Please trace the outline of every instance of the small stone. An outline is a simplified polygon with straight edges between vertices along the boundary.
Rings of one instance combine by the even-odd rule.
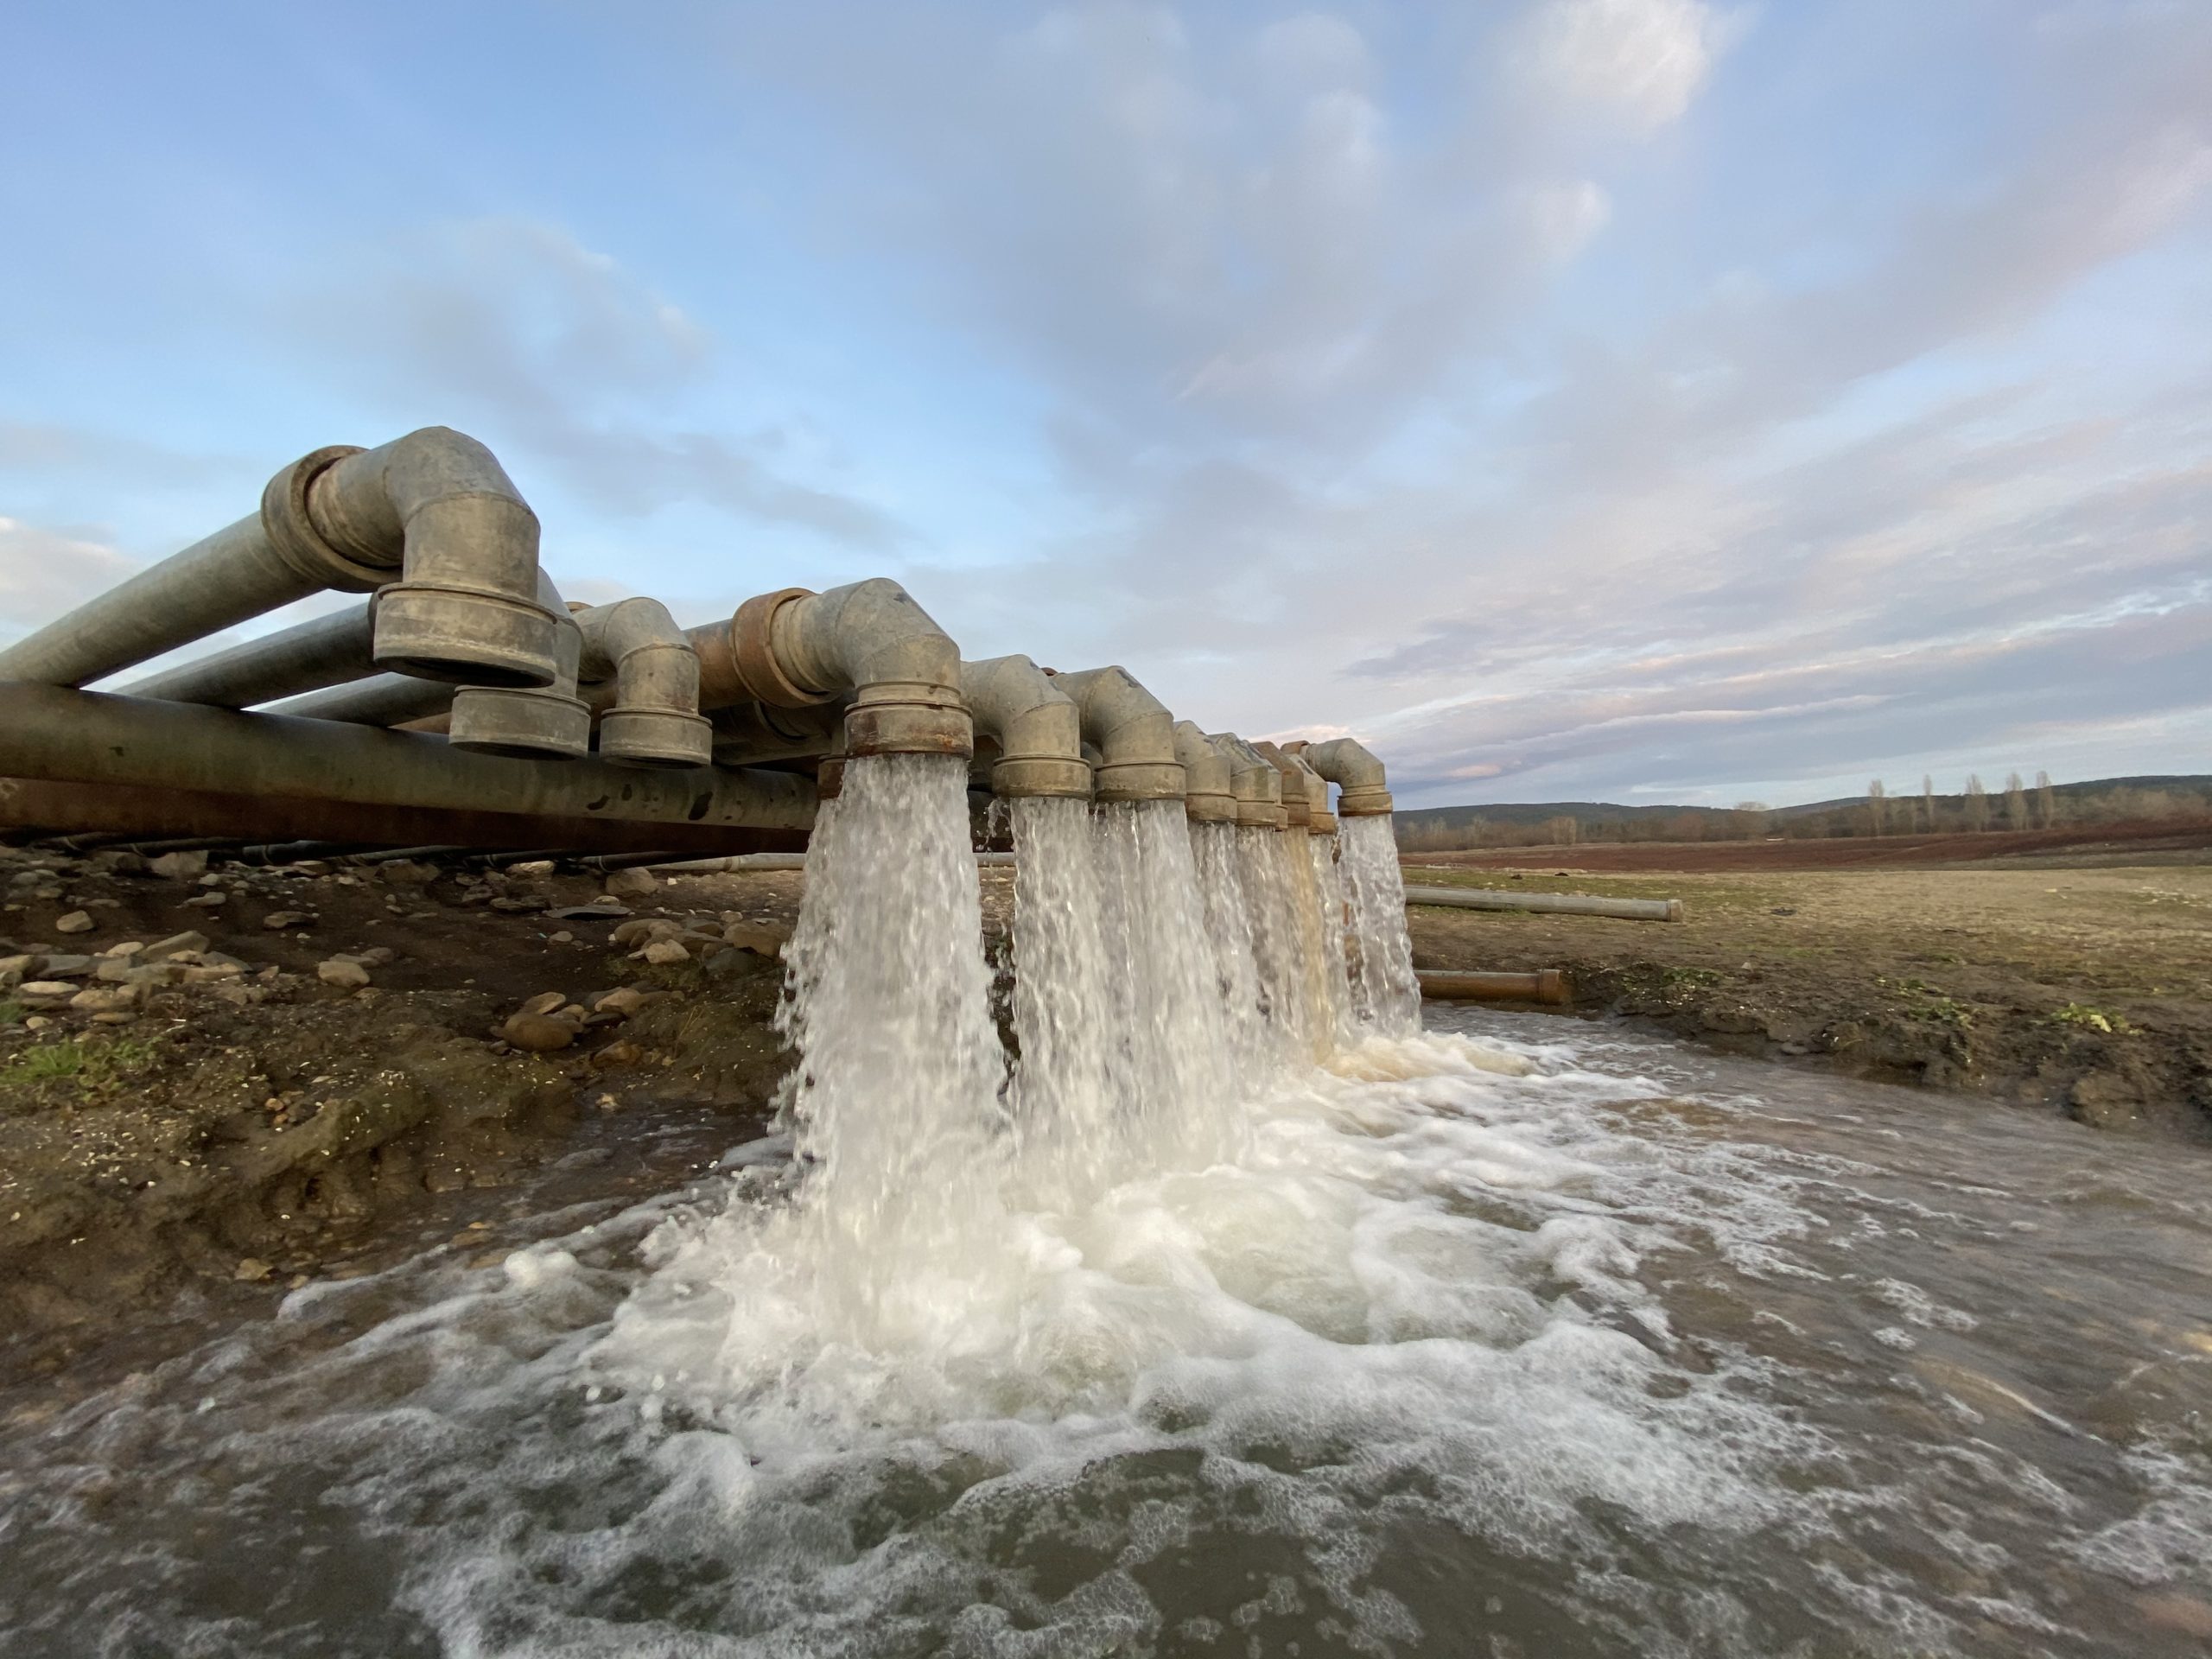
[[[38,998],[62,998],[73,995],[79,988],[65,981],[39,980],[25,982],[17,988],[23,996]]]
[[[397,959],[398,954],[392,947],[375,946],[360,951],[340,953],[341,959],[357,962],[370,967],[387,965]]]
[[[388,884],[401,887],[422,887],[432,884],[437,878],[440,871],[434,866],[416,861],[397,860],[382,862],[374,867],[377,878]]]
[[[690,953],[686,947],[672,939],[651,941],[634,955],[649,963],[656,965],[668,965],[690,960]]]
[[[649,870],[640,868],[616,871],[607,876],[603,884],[604,893],[615,898],[641,897],[655,892],[659,885],[658,879]]]
[[[33,963],[40,959],[27,953],[0,957],[0,988],[10,987],[19,983],[30,970]]]
[[[642,1051],[638,1045],[625,1039],[604,1046],[589,1056],[593,1064],[608,1065],[637,1064],[642,1057]]]
[[[115,849],[94,853],[86,861],[87,868],[97,874],[111,875],[124,874],[143,874],[148,868],[147,861],[140,855],[124,849]]]
[[[95,969],[97,959],[89,956],[73,954],[50,954],[45,957],[40,970],[41,977],[53,980],[78,978],[92,974]]]
[[[556,867],[553,860],[532,860],[506,867],[505,874],[512,877],[524,879],[540,879],[552,875]]]
[[[46,1028],[53,1023],[50,1020],[42,1015],[35,1014],[24,1019],[23,1025],[27,1030],[35,1031]]]
[[[500,1038],[516,1048],[532,1052],[550,1052],[567,1047],[574,1041],[577,1029],[573,1024],[542,1013],[518,1013],[504,1022],[499,1029]]]
[[[250,1256],[241,1259],[237,1265],[233,1276],[239,1282],[260,1283],[270,1278],[274,1271],[271,1263]]]
[[[137,986],[118,986],[103,988],[89,988],[76,992],[69,1000],[69,1007],[80,1012],[93,1014],[118,1011],[133,1007],[143,997],[143,988]]]
[[[142,988],[153,988],[184,982],[192,973],[207,971],[172,960],[126,968],[121,982],[124,985]]]
[[[147,944],[140,953],[143,959],[150,962],[187,952],[199,952],[207,950],[209,942],[205,933],[187,931]]]
[[[549,943],[562,944],[572,944],[575,937],[570,931],[563,930],[555,932],[549,936]]]
[[[138,1017],[135,1013],[121,1010],[110,1010],[92,1014],[92,1022],[105,1025],[119,1025],[134,1023]]]
[[[772,958],[779,956],[785,937],[775,932],[756,927],[733,925],[725,929],[721,937],[726,944],[734,948]]]
[[[620,987],[601,995],[592,1002],[593,1012],[603,1014],[609,1013],[624,1017],[632,1014],[648,1001],[648,994],[632,987]]]
[[[165,853],[152,860],[149,868],[155,875],[167,879],[183,880],[195,879],[206,871],[209,855],[204,850]]]
[[[132,957],[143,953],[146,947],[143,941],[125,940],[112,945],[99,953],[102,957],[111,958]]]
[[[208,909],[217,908],[227,903],[229,895],[221,891],[204,893],[181,901],[185,906]]]
[[[73,934],[89,931],[96,925],[87,911],[80,909],[68,912],[57,919],[54,924],[54,931],[65,934]]]
[[[564,1006],[568,1001],[566,994],[560,991],[550,991],[530,997],[521,1007],[519,1012],[527,1014],[543,1014],[554,1013]]]
[[[322,982],[346,989],[357,989],[369,984],[370,977],[367,969],[359,963],[340,957],[334,957],[319,963],[316,975]]]
[[[277,931],[296,927],[311,923],[314,918],[308,913],[296,911],[279,910],[270,913],[263,918],[262,925],[266,930]]]
[[[226,961],[219,963],[178,964],[184,983],[216,983],[236,979],[243,976],[243,965],[235,962]]]
[[[610,943],[619,946],[634,945],[663,940],[678,939],[687,932],[683,925],[668,918],[638,918],[623,924],[612,931],[609,936]]]

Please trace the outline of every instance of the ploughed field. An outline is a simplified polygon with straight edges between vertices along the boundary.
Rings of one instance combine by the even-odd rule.
[[[1408,854],[1410,860],[1446,868],[1551,869],[1565,866],[1602,872],[1685,871],[1720,872],[2012,864],[2033,861],[2128,864],[2203,861],[2212,855],[2212,822],[2189,823],[2156,820],[2018,831],[1738,841],[1605,842]]]
[[[1716,872],[1697,868],[1627,874],[1598,873],[1598,854],[1695,853],[1696,848],[1553,849],[1542,869],[1470,868],[1472,857],[1522,860],[1527,852],[1407,858],[1408,884],[1683,899],[1688,918],[1679,925],[1414,906],[1409,920],[1420,968],[1569,970],[1578,1012],[1633,1014],[1732,1051],[1808,1061],[1865,1076],[1978,1091],[2056,1109],[2101,1127],[2212,1138],[2212,866],[2198,863]]]

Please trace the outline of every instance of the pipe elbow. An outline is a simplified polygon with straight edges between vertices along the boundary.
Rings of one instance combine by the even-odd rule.
[[[1185,771],[1185,811],[1191,822],[1235,823],[1237,816],[1230,761],[1215,747],[1194,721],[1180,721],[1173,727],[1176,757]]]
[[[553,682],[555,618],[537,601],[539,521],[486,447],[448,428],[429,426],[372,450],[339,446],[315,452],[279,473],[264,493],[262,517],[270,543],[284,562],[326,585],[374,591],[374,662],[380,668],[434,680],[504,686],[546,686]]]
[[[782,589],[747,601],[720,635],[698,646],[712,707],[724,701],[753,700],[784,708],[805,708],[850,694],[847,726],[849,753],[919,753],[968,756],[973,753],[973,728],[960,687],[959,648],[896,582],[878,578],[817,594],[803,588]]]
[[[455,693],[444,730],[453,746],[471,751],[521,757],[582,758],[590,752],[594,712],[578,692],[583,647],[582,632],[554,583],[541,570],[537,581],[537,600],[555,619],[553,652],[555,677],[550,685],[542,688],[463,687]]]
[[[613,680],[613,702],[599,720],[599,752],[603,759],[622,765],[652,767],[700,766],[712,761],[714,734],[711,724],[700,712],[701,664],[689,639],[659,601],[633,598],[582,612],[575,618],[582,648],[582,671],[590,678]]]
[[[1259,741],[1250,746],[1277,772],[1279,783],[1279,801],[1284,815],[1284,827],[1304,830],[1310,829],[1310,804],[1302,772],[1278,747],[1269,741]]]
[[[999,797],[1090,798],[1093,772],[1083,756],[1080,711],[1065,691],[1027,656],[1014,655],[960,664],[960,689],[968,705],[977,736],[992,740],[999,752],[990,772],[990,789]]]
[[[1250,743],[1233,734],[1211,734],[1209,741],[1225,757],[1230,767],[1232,792],[1237,806],[1236,821],[1240,827],[1282,830],[1286,821],[1281,801],[1281,775]]]
[[[1053,677],[1079,709],[1082,736],[1098,748],[1101,759],[1096,779],[1096,796],[1100,801],[1183,800],[1188,785],[1176,753],[1174,716],[1123,668],[1117,665]]]
[[[1361,744],[1348,737],[1306,745],[1299,753],[1305,764],[1325,780],[1338,785],[1340,791],[1337,810],[1344,817],[1388,815],[1394,810],[1383,763]]]

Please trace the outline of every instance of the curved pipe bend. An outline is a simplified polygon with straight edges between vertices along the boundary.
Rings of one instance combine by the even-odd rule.
[[[1394,810],[1382,761],[1351,737],[1305,745],[1298,753],[1304,762],[1325,780],[1339,785],[1338,814],[1346,817],[1388,815]]]
[[[1092,772],[1083,755],[1080,711],[1059,683],[1028,658],[1019,654],[960,664],[960,686],[978,735],[992,740],[999,752],[990,771],[990,788],[1000,798],[1035,797],[1089,799],[1093,792]]]
[[[710,722],[700,715],[701,664],[688,638],[663,604],[649,598],[632,598],[575,613],[573,623],[581,634],[582,676],[592,681],[613,680],[612,703],[599,717],[599,753],[608,761],[639,766],[697,766],[711,763],[714,735]]]
[[[1230,768],[1232,790],[1236,804],[1236,823],[1243,827],[1281,830],[1287,823],[1281,800],[1281,774],[1250,743],[1233,734],[1216,734],[1208,740],[1227,760]]]
[[[1186,788],[1185,811],[1192,823],[1236,823],[1236,807],[1230,762],[1194,721],[1180,721],[1173,728],[1177,759],[1185,769]]]
[[[1173,715],[1122,668],[1117,665],[1054,676],[1056,683],[1077,704],[1083,739],[1096,746],[1101,757],[1096,780],[1096,797],[1101,801],[1182,800],[1186,796],[1186,779],[1176,753]]]
[[[791,588],[748,599],[728,622],[693,629],[688,635],[702,664],[702,707],[711,709],[748,700],[792,709],[809,708],[850,693],[846,729],[849,753],[918,753],[970,756],[974,732],[961,691],[959,648],[897,582],[879,577],[821,593]]]

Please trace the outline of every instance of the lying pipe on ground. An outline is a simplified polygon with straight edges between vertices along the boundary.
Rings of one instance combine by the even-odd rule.
[[[1259,753],[1253,746],[1235,734],[1215,734],[1208,741],[1224,755],[1230,767],[1232,789],[1236,805],[1236,823],[1243,827],[1284,829],[1287,821],[1281,801],[1281,777],[1277,768]]]
[[[990,790],[996,796],[1090,799],[1093,788],[1092,772],[1083,754],[1080,711],[1059,678],[1048,675],[1027,656],[1014,655],[960,664],[961,687],[978,736],[992,741],[998,753],[989,772]]]
[[[427,678],[541,685],[551,680],[554,619],[536,601],[538,523],[487,448],[448,428],[426,428],[372,451],[340,445],[316,451],[278,472],[264,492],[261,510],[115,587],[0,653],[0,679],[79,686],[323,589],[374,593],[372,657],[378,665]]]
[[[1178,759],[1174,718],[1169,710],[1119,665],[1054,675],[1054,682],[1077,705],[1083,739],[1096,746],[1101,760],[1096,773],[1096,798],[1102,802],[1128,802],[1185,798],[1187,785],[1184,767]]]
[[[1628,919],[1682,921],[1687,916],[1682,900],[1624,899],[1589,895],[1504,892],[1452,887],[1407,887],[1405,894],[1407,904],[1490,911],[1508,911],[1586,915]]]
[[[1435,1000],[1530,1002],[1560,1006],[1571,1001],[1565,973],[1554,969],[1524,973],[1421,970],[1417,975],[1422,997]]]
[[[1185,803],[1188,819],[1194,823],[1236,823],[1238,805],[1233,790],[1230,763],[1194,721],[1180,721],[1174,727],[1176,756],[1185,770],[1186,786]]]
[[[1382,763],[1363,746],[1349,737],[1296,746],[1293,752],[1319,777],[1339,786],[1337,812],[1346,817],[1384,815],[1394,810]]]

